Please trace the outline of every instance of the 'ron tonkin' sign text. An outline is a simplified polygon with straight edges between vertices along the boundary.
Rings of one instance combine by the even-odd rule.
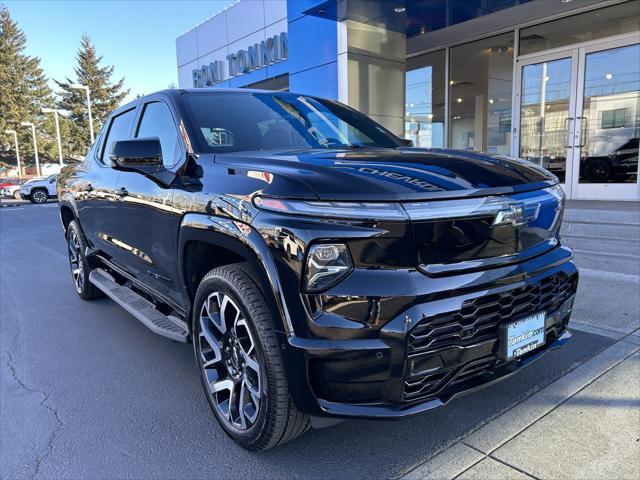
[[[245,49],[241,49],[234,53],[230,54],[226,57],[228,65],[228,76],[231,77],[246,73],[286,59],[288,55],[288,47],[287,32],[282,32]],[[216,60],[207,65],[202,65],[200,68],[192,70],[193,88],[199,88],[214,85],[226,79],[225,75],[224,62],[220,60]]]

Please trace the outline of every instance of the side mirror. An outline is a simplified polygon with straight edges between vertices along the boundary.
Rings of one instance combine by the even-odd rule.
[[[151,174],[159,172],[163,169],[162,153],[160,142],[158,138],[140,138],[138,139],[123,140],[114,142],[109,157],[116,169],[136,171],[146,174]]]
[[[403,146],[408,147],[414,147],[413,141],[409,139],[401,138],[401,143],[402,141]]]

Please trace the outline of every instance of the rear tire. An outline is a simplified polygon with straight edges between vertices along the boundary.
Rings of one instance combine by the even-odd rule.
[[[275,329],[275,320],[261,291],[243,264],[233,264],[213,269],[204,276],[195,295],[192,321],[194,353],[204,391],[214,415],[225,432],[238,444],[247,450],[262,451],[275,447],[295,438],[310,428],[309,417],[297,410],[290,396]]]
[[[92,269],[89,264],[86,258],[85,253],[86,246],[79,227],[76,221],[72,220],[69,224],[66,233],[69,259],[73,283],[76,291],[81,298],[88,300],[99,298],[104,296],[103,292],[89,281],[89,276]]]
[[[584,166],[584,176],[587,181],[591,183],[605,183],[611,178],[612,169],[610,161],[603,158],[596,158],[588,160]]]
[[[30,197],[30,201],[35,204],[42,204],[46,203],[48,199],[48,195],[46,191],[42,189],[36,189],[31,192]]]
[[[16,200],[20,200],[21,198],[20,192],[21,191],[17,190],[13,193],[13,198]]]

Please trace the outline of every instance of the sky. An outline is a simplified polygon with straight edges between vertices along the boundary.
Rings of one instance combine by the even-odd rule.
[[[177,83],[175,40],[178,36],[236,2],[236,0],[192,0],[130,1],[90,0],[62,1],[0,0],[0,4],[8,8],[12,17],[27,36],[26,54],[41,58],[41,66],[48,77],[60,80],[74,75],[75,57],[82,33],[87,33],[94,43],[98,54],[103,56],[103,65],[114,65],[113,82],[125,76],[125,87],[131,89],[128,99],[134,98],[137,93],[146,94],[165,88],[172,82]]]

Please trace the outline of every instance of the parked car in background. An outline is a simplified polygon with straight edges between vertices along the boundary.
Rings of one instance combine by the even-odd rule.
[[[18,179],[6,177],[0,179],[0,189],[4,188],[5,187],[15,185],[19,185],[20,181]]]
[[[611,180],[616,181],[624,181],[628,176],[637,174],[638,166],[639,138],[631,138],[608,155],[606,154],[588,156],[581,161],[581,171],[580,169],[581,180],[592,183],[604,183]]]
[[[193,342],[195,364],[212,411],[226,433],[247,450],[265,450],[297,437],[312,425],[326,426],[330,417],[401,418],[442,405],[456,395],[503,378],[569,340],[568,324],[579,277],[570,249],[563,245],[559,234],[565,198],[555,175],[526,161],[503,156],[442,149],[407,148],[406,143],[363,114],[332,100],[286,92],[211,90],[167,90],[135,100],[112,113],[82,165],[64,167],[58,181],[60,215],[65,233],[74,289],[87,301],[106,294],[156,333],[181,342]],[[172,388],[169,375],[161,388]]]
[[[21,198],[25,199],[37,204],[46,203],[49,199],[57,197],[56,186],[56,181],[58,174],[54,174],[44,178],[33,179],[26,182],[21,186],[20,193]]]
[[[21,188],[21,184],[12,184],[0,187],[0,197],[19,199],[21,198],[20,190]]]

